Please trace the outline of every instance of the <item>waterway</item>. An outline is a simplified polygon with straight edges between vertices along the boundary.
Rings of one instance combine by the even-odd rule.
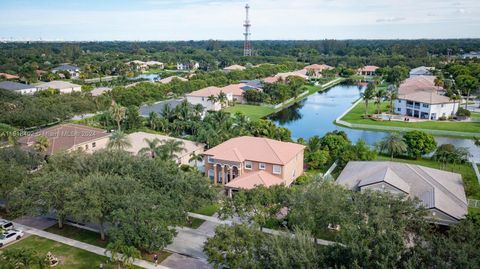
[[[365,140],[367,144],[373,145],[384,137],[389,133],[380,131],[352,129],[335,125],[333,121],[352,105],[359,98],[363,88],[357,86],[341,84],[333,87],[326,91],[313,94],[299,102],[270,116],[269,119],[273,121],[279,126],[285,127],[291,130],[293,139],[302,138],[307,139],[315,135],[322,136],[331,131],[338,130],[346,132],[349,138],[355,142],[361,139]],[[437,144],[452,144],[458,147],[463,147],[468,148],[472,156],[471,159],[480,162],[480,148],[475,146],[473,140],[467,139],[443,137],[436,136]]]

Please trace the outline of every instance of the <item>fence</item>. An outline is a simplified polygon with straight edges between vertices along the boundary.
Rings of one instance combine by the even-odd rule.
[[[480,208],[480,200],[468,199],[468,206],[472,208]]]

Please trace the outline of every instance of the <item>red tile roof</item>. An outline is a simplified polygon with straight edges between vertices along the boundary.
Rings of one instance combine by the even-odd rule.
[[[285,183],[280,177],[276,176],[264,171],[258,171],[254,172],[246,173],[224,185],[228,188],[241,189],[252,189],[258,186],[262,186],[269,187],[275,185],[280,185]]]

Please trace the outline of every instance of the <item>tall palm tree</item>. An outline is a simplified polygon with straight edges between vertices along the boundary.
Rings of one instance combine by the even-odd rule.
[[[131,146],[131,144],[128,138],[124,132],[120,131],[115,131],[117,132],[113,132],[109,139],[107,146],[108,149],[120,150],[124,150],[129,147]]]
[[[369,116],[368,115],[368,109],[369,101],[373,99],[375,97],[376,87],[374,83],[369,83],[367,87],[363,93],[362,96],[364,100],[365,104],[365,117]]]
[[[198,162],[201,162],[203,160],[203,156],[199,154],[196,154],[194,151],[190,156],[189,162],[194,162],[195,167],[199,166],[198,165]]]
[[[455,109],[456,101],[461,99],[460,95],[456,89],[454,87],[451,91],[449,98],[451,102],[452,100],[453,102],[453,107],[451,115],[453,117],[455,114]],[[460,102],[459,105],[460,107]]]
[[[157,125],[159,117],[157,113],[152,111],[152,112],[149,113],[148,122],[150,128],[154,130],[157,130]]]
[[[121,123],[125,118],[127,109],[117,104],[113,101],[112,100],[112,104],[110,108],[110,112],[112,116],[112,117],[117,124],[118,131],[122,130],[121,129]]]
[[[389,115],[389,120],[391,120],[391,116],[393,113],[393,102],[397,97],[397,89],[395,85],[390,85],[385,93],[386,98],[388,99],[390,104],[389,105],[389,111],[390,117]]]
[[[162,116],[169,121],[170,121],[170,120],[173,116],[174,112],[171,107],[167,104],[166,103],[163,107],[163,109],[161,113]]]
[[[172,159],[174,158],[176,153],[179,153],[183,151],[184,149],[184,142],[180,140],[172,139],[168,139],[170,140],[164,140],[162,141],[162,145],[160,146],[161,150],[165,153],[164,157]]]
[[[50,145],[50,143],[47,137],[43,135],[37,137],[33,146],[34,149],[39,152],[42,153],[46,152],[48,148]]]
[[[220,103],[222,107],[225,107],[228,101],[227,96],[223,91],[220,91],[220,92],[217,97],[217,99]]]
[[[161,149],[159,144],[161,144],[161,142],[158,138],[150,139],[145,138],[144,140],[147,144],[147,147],[140,149],[139,154],[142,155],[150,155],[151,158],[154,158],[160,155],[161,155]]]
[[[380,114],[381,112],[381,104],[385,95],[385,91],[382,89],[375,91],[375,102],[377,110],[376,112],[378,112],[375,114]]]
[[[194,115],[199,118],[200,118],[204,110],[204,107],[200,104],[196,104],[193,108]]]
[[[405,142],[404,143],[403,138],[400,134],[396,133],[391,133],[386,137],[377,143],[377,148],[378,146],[380,152],[387,152],[390,156],[391,160],[393,160],[394,155],[399,155],[405,153],[407,150],[407,146]]]

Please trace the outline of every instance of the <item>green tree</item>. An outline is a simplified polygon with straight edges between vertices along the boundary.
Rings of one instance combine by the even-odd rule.
[[[369,83],[367,87],[363,93],[362,94],[365,104],[365,117],[369,116],[368,115],[368,109],[369,101],[375,98],[376,87],[374,83]]]
[[[113,132],[110,137],[107,146],[107,148],[115,150],[124,150],[129,147],[131,146],[131,144],[127,136],[124,132],[120,131],[115,131],[117,132]]]
[[[0,252],[0,258],[1,262],[0,267],[2,269],[43,269],[48,267],[48,263],[45,258],[41,257],[38,252],[30,248],[9,248]]]
[[[479,82],[478,79],[470,75],[461,75],[455,78],[456,82],[456,84],[461,91],[464,96],[465,94],[466,98],[465,109],[467,109],[467,108],[472,91],[473,91],[477,90],[479,86]]]
[[[157,138],[153,139],[149,139],[145,138],[144,140],[147,145],[147,147],[142,148],[138,153],[141,155],[148,155],[152,158],[154,158],[158,156],[162,156],[162,154],[161,141]]]
[[[121,131],[121,124],[124,119],[125,119],[127,110],[126,108],[119,105],[112,101],[112,104],[110,108],[110,113],[112,117],[117,124],[117,131]]]
[[[408,148],[406,143],[403,141],[403,137],[400,134],[396,133],[389,133],[387,137],[386,137],[380,141],[379,141],[377,146],[380,152],[385,152],[389,155],[391,160],[393,160],[393,157],[396,156],[406,153]]]
[[[104,253],[111,256],[111,260],[117,264],[117,269],[126,268],[134,268],[133,262],[134,263],[136,259],[140,259],[141,255],[140,251],[134,247],[125,245],[122,241],[117,241],[108,244]]]
[[[41,153],[45,153],[50,145],[49,139],[45,136],[41,135],[42,136],[38,136],[35,140],[35,144],[34,142],[33,148],[37,151]]]
[[[414,130],[415,131],[410,131],[404,134],[403,139],[407,146],[407,153],[412,157],[417,159],[421,156],[430,153],[436,149],[437,145],[433,135],[427,133],[422,131]]]
[[[176,157],[176,154],[182,152],[184,149],[184,142],[180,140],[172,139],[168,139],[170,140],[165,140],[161,142],[164,143],[160,146],[161,150],[161,151],[165,153],[164,156],[165,158],[172,159]]]
[[[189,162],[194,162],[195,167],[198,167],[198,162],[204,161],[203,160],[203,156],[199,154],[196,154],[194,151],[190,156]]]

